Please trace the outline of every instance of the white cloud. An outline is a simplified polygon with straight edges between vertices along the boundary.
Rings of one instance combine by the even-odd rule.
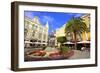
[[[47,21],[51,23],[54,21],[54,18],[50,16],[43,16],[43,21],[47,22]]]
[[[76,14],[75,17],[79,17],[83,14]]]

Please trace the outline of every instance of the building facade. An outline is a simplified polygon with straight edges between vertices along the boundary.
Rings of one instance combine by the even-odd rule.
[[[58,37],[65,36],[65,28],[66,24],[63,25],[63,26],[57,29],[56,28],[55,36]]]
[[[25,25],[24,29],[25,33],[24,31],[25,45],[31,46],[29,45],[38,46],[44,46],[42,45],[46,46],[48,41],[48,33],[49,27],[48,22],[44,25],[41,24],[38,18],[38,17],[35,16],[33,19],[31,19],[27,17],[25,17],[24,24],[25,22],[24,27]]]
[[[66,24],[63,24],[65,25],[61,25],[63,26],[57,29],[56,30],[54,35],[55,37],[55,46],[61,47],[60,46],[61,43],[57,42],[57,38],[60,37],[66,36],[65,33],[65,28]]]
[[[49,34],[48,42],[48,46],[53,47],[57,46],[56,45],[57,40],[56,42],[55,32],[51,32],[53,33]]]
[[[87,32],[83,32],[82,35],[82,39],[83,41],[86,40],[90,41],[90,37],[91,39],[90,34],[90,14],[86,14],[80,17],[83,19],[83,23],[84,21],[87,26],[88,30]]]

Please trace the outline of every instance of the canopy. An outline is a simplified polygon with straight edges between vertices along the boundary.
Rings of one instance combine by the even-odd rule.
[[[63,44],[74,44],[76,43],[70,42],[66,42]]]
[[[25,41],[25,43],[28,43],[30,44],[33,43],[29,41]]]
[[[81,41],[76,43],[84,44],[87,43],[85,44],[90,44],[90,41]]]

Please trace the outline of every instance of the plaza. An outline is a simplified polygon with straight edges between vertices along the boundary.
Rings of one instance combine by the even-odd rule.
[[[39,22],[39,18],[40,17],[36,16],[35,15],[33,19],[28,17],[25,17],[24,23],[25,21],[24,36],[24,45],[25,49],[24,51],[25,61],[37,61],[41,60],[39,61],[50,60],[54,60],[58,59],[56,60],[67,59],[86,59],[90,58],[90,37],[91,39],[90,34],[90,24],[89,19],[90,21],[89,16],[91,15],[87,14],[84,14],[86,15],[82,15],[81,18],[85,20],[82,22],[86,23],[86,27],[88,28],[88,32],[85,31],[80,34],[77,34],[76,36],[77,38],[75,43],[75,37],[72,32],[67,34],[67,37],[65,32],[66,28],[66,23],[61,26],[53,31],[51,32],[49,32],[50,24],[48,21],[44,24],[41,24],[40,20]],[[75,44],[77,44],[76,48],[75,49]]]

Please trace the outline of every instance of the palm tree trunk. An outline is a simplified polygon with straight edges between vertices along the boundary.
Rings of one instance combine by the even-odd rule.
[[[77,48],[77,41],[76,32],[72,33],[74,34],[74,38],[75,46],[75,51]]]

